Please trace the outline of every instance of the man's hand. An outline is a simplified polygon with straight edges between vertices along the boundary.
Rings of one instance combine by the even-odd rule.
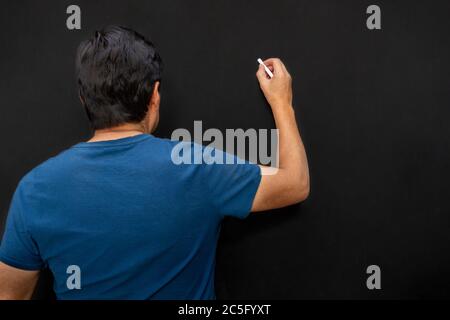
[[[272,108],[287,106],[292,106],[292,80],[290,75],[283,63],[278,58],[272,58],[264,61],[265,65],[273,72],[273,78],[268,77],[262,65],[260,65],[256,75],[260,84],[261,89],[265,96],[268,102]]]
[[[294,111],[292,107],[292,94],[291,77],[284,65],[279,59],[273,58],[263,61],[273,73],[275,75],[270,79],[266,74],[264,68],[260,65],[256,74],[262,90],[266,98],[272,109],[276,125],[279,130],[279,167],[275,174],[269,175],[274,172],[272,168],[261,165],[262,179],[253,202],[252,211],[262,211],[286,206],[303,201],[309,196],[309,172],[305,150],[297,126]]]

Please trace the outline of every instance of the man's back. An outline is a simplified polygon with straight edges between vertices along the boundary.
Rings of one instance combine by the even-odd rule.
[[[55,277],[55,290],[58,298],[67,299],[209,299],[214,298],[214,265],[216,245],[222,218],[227,215],[242,218],[249,213],[275,209],[303,201],[309,195],[309,173],[306,155],[296,122],[292,101],[291,76],[282,62],[275,58],[263,60],[256,74],[260,86],[272,110],[279,135],[279,166],[275,168],[246,163],[216,150],[185,142],[175,148],[176,142],[155,138],[151,134],[158,127],[161,96],[159,92],[162,75],[162,60],[152,42],[132,29],[118,26],[109,26],[95,32],[93,36],[79,45],[76,57],[76,71],[79,97],[94,133],[89,142],[80,143],[36,168],[23,179],[17,188],[9,210],[6,229],[0,247],[0,299],[30,299],[42,268],[48,264]]]
[[[55,290],[59,299],[214,299],[214,277],[215,253],[221,220],[226,214],[244,218],[249,212],[261,178],[258,166],[249,164],[217,165],[176,165],[171,160],[171,153],[175,142],[157,138],[147,134],[143,134],[122,139],[78,144],[49,160],[32,171],[21,182],[12,201],[6,232],[0,253],[1,260],[17,268],[36,270],[47,264],[55,277]],[[67,282],[70,275],[67,271],[70,266],[80,267],[81,289],[71,289]]]

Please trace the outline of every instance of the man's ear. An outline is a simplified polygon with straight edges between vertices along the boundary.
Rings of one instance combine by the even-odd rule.
[[[80,90],[79,93],[79,98],[81,102],[81,103],[84,107],[85,103],[85,102],[82,96]]]
[[[160,81],[156,81],[154,85],[154,87],[153,92],[157,91],[159,94]]]
[[[158,81],[156,81],[154,85],[152,94],[149,105],[149,109],[153,109],[152,108],[158,109],[159,107],[160,101],[160,97],[159,90],[160,82]]]

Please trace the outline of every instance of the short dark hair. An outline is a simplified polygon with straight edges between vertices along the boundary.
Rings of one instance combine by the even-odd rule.
[[[152,42],[136,32],[128,28],[119,26],[108,26],[99,31],[96,31],[94,37],[81,43],[78,48],[76,60],[76,71],[80,97],[84,105],[91,124],[94,129],[101,129],[116,126],[125,123],[138,123],[144,119],[148,110],[148,106],[156,81],[161,81],[162,61]]]

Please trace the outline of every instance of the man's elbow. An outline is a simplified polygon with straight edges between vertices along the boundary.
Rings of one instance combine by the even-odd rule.
[[[298,179],[296,184],[294,187],[295,192],[293,194],[293,204],[299,203],[302,202],[307,199],[310,193],[310,188],[309,177],[300,177],[302,178]]]

